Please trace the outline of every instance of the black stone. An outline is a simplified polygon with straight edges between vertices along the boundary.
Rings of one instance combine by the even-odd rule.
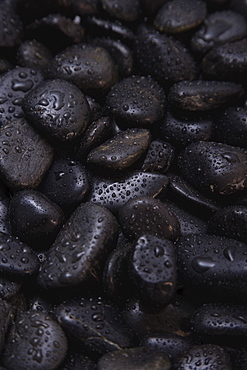
[[[222,236],[238,240],[245,243],[247,239],[247,206],[235,205],[225,207],[219,211],[213,216],[210,219],[208,223],[208,233],[210,234]]]
[[[204,23],[200,26],[199,30],[195,33],[191,41],[192,48],[200,52],[205,53],[214,47],[224,44],[226,42],[232,41],[243,38],[247,35],[247,22],[242,14],[239,14],[231,10],[224,10],[209,14],[204,21]]]
[[[63,360],[67,351],[67,339],[61,327],[46,314],[35,311],[27,311],[19,314],[11,327],[5,349],[2,357],[4,365],[9,369],[22,369],[26,368],[39,369],[55,369]]]
[[[19,120],[18,122],[5,124],[4,126],[0,127],[0,173],[4,183],[10,188],[15,190],[28,189],[34,188],[38,186],[52,162],[53,156],[53,149],[27,121],[23,120]]]
[[[107,51],[103,48],[87,44],[78,44],[76,45],[72,45],[56,55],[49,63],[47,69],[47,76],[50,78],[63,79],[74,84],[85,93],[88,93],[89,95],[104,91],[108,89],[116,82],[117,76],[117,68],[113,60]]]
[[[101,0],[102,5],[103,9],[116,19],[119,19],[123,21],[129,22],[137,20],[138,17],[141,9],[141,4],[140,0],[125,0],[124,2],[120,0],[116,0],[113,2],[110,0]]]
[[[205,111],[214,109],[227,107],[241,102],[241,97],[243,96],[244,90],[242,86],[233,82],[223,81],[215,81],[195,80],[193,81],[182,81],[177,83],[172,86],[169,92],[168,99],[171,104],[176,107],[184,110],[195,111]]]
[[[95,45],[102,47],[107,50],[115,62],[118,68],[118,72],[120,77],[126,77],[132,74],[134,70],[134,61],[132,53],[132,51],[129,47],[119,40],[116,40],[112,38],[108,37],[99,37],[92,40],[92,44]]]
[[[188,114],[179,115],[170,111],[167,111],[162,121],[161,128],[161,135],[162,139],[173,145],[179,149],[194,142],[203,140],[207,141],[211,138],[213,130],[213,119],[209,117],[205,117],[205,114],[198,117],[193,116]],[[174,107],[177,112],[177,104]]]
[[[175,214],[172,213],[167,205],[159,200],[151,197],[144,197],[139,196],[139,197],[129,200],[123,207],[119,209],[118,219],[123,232],[127,237],[132,239],[140,237],[144,234],[148,234],[173,241],[180,235],[180,226]]]
[[[33,68],[40,69],[44,69],[47,65],[52,57],[52,53],[51,52],[46,46],[34,39],[33,40],[29,40],[22,42],[17,51],[17,56],[18,64],[23,67]]]
[[[92,150],[107,140],[112,136],[113,132],[112,123],[110,118],[108,117],[101,117],[91,123],[85,132],[80,141],[78,149],[76,153],[76,158],[82,162],[85,162],[87,156],[91,150]]]
[[[181,154],[179,161],[179,166],[183,176],[191,185],[204,192],[225,195],[245,189],[247,185],[247,154],[246,150],[236,147],[220,143],[212,142],[205,142],[201,141],[188,145]]]
[[[142,171],[147,172],[151,172],[166,173],[174,159],[175,155],[175,152],[173,146],[168,143],[158,139],[157,140],[153,140],[150,144],[145,158],[142,167]]]
[[[124,176],[118,176],[116,180],[112,179],[96,178],[92,179],[92,185],[88,200],[92,202],[106,207],[114,213],[117,213],[118,211],[128,200],[142,196],[146,196],[155,197],[166,189],[168,182],[168,178],[166,175],[144,172],[133,172]]]
[[[63,223],[63,212],[58,206],[41,193],[35,190],[24,190],[19,192],[11,199],[9,212],[10,216],[11,229],[14,235],[20,238],[20,240],[30,246],[35,250],[44,250],[49,248],[54,241]]]
[[[217,118],[214,123],[214,137],[220,142],[235,146],[239,146],[245,148],[247,147],[247,107],[230,107],[223,111]]]
[[[111,113],[124,128],[129,127],[151,127],[154,123],[158,121],[163,117],[165,110],[165,104],[166,98],[163,90],[157,82],[150,77],[132,75],[131,77],[126,77],[112,87],[106,99],[106,103]]]
[[[195,332],[200,335],[205,335],[218,336],[222,335],[235,337],[236,336],[241,336],[242,341],[244,336],[246,336],[247,330],[247,309],[245,306],[214,303],[210,304],[205,304],[197,309],[191,322],[192,327]]]
[[[19,241],[19,239],[12,236],[4,233],[0,233],[0,272],[5,274],[19,276],[27,276],[35,274],[39,268],[39,262],[38,258],[34,252],[30,247],[23,243]]]
[[[154,21],[155,26],[159,31],[173,34],[186,31],[196,27],[202,23],[205,18],[207,14],[207,10],[206,3],[201,0],[171,0],[165,2],[158,11]]]
[[[60,231],[54,243],[48,252],[39,272],[38,281],[41,286],[48,289],[52,288],[80,286],[89,280],[100,281],[106,259],[114,247],[118,233],[118,225],[115,218],[106,208],[87,202],[80,205],[73,213],[68,221]]]
[[[163,353],[148,348],[140,347],[134,347],[129,349],[114,351],[102,356],[98,362],[97,366],[98,370],[115,370],[116,368],[119,370],[124,370],[128,368],[135,369],[150,370],[148,369],[167,370],[171,369],[170,364],[171,366],[168,356]]]
[[[140,27],[136,35],[134,49],[136,59],[140,71],[145,74],[150,75],[166,90],[173,84],[176,82],[184,80],[193,80],[196,76],[196,70],[194,61],[191,55],[184,45],[177,40],[164,34],[161,34],[155,30],[144,27]]]
[[[166,239],[156,237],[152,235],[146,235],[144,234],[133,243],[133,249],[130,253],[129,262],[129,269],[133,282],[136,286],[136,292],[139,297],[141,302],[149,311],[158,312],[168,305],[174,299],[177,286],[177,275],[176,252],[175,248],[172,242]]]
[[[32,37],[39,41],[49,48],[53,50],[53,53],[60,51],[69,46],[75,44],[83,42],[85,38],[85,33],[83,28],[80,23],[73,22],[73,20],[68,17],[66,17],[61,14],[57,13],[58,14],[48,14],[44,17],[39,19],[35,19],[32,23],[27,26],[26,30],[26,34],[28,38]]]
[[[32,69],[23,67],[16,67],[5,73],[0,76],[0,126],[4,125],[7,123],[13,124],[12,123],[18,122],[19,119],[24,117],[24,113],[22,109],[22,102],[25,95],[29,92],[43,80],[43,76],[39,70]]]
[[[56,310],[56,316],[58,321],[66,333],[74,337],[87,348],[88,348],[96,354],[102,355],[105,353],[132,346],[133,342],[132,331],[125,322],[119,310],[112,305],[107,303],[100,297],[92,297],[88,298],[83,298],[67,301],[58,306]]]
[[[7,0],[0,1],[0,47],[12,47],[17,45],[21,43],[21,41],[23,34],[23,24],[16,9],[15,2]]]
[[[213,367],[218,370],[232,370],[232,366],[230,357],[227,351],[222,347],[210,344],[204,344],[195,346],[190,349],[183,354],[178,360],[175,365],[176,370],[182,370],[188,368],[195,370],[207,370]]]
[[[88,154],[87,159],[87,164],[96,166],[117,171],[122,171],[132,166],[146,151],[150,143],[151,137],[150,131],[146,129],[137,128],[135,129],[128,129],[115,135],[110,139],[94,149]]]
[[[45,133],[48,138],[51,136],[54,140],[62,141],[63,143],[72,141],[82,134],[86,129],[89,123],[90,112],[88,102],[84,95],[75,85],[63,80],[55,79],[56,80],[45,81],[34,89],[24,98],[22,106],[27,117],[41,130]]]
[[[84,166],[78,161],[74,161],[70,159],[59,158],[59,159],[54,160],[43,180],[39,190],[49,198],[53,202],[57,204],[66,212],[73,210],[77,206],[81,203],[89,189],[90,185],[88,176],[88,172]]]
[[[149,348],[167,354],[171,360],[176,359],[186,351],[190,349],[193,345],[193,341],[189,338],[184,337],[176,334],[165,333],[163,334],[152,334],[148,336],[144,337],[140,344],[143,347]]]
[[[197,287],[200,289],[205,301],[210,296],[210,300],[223,298],[233,299],[235,293],[241,296],[242,299],[246,299],[246,276],[245,263],[247,251],[247,245],[236,240],[223,237],[204,234],[198,235],[191,234],[180,238],[176,244],[177,254],[178,274],[179,282],[184,286],[190,288]]]

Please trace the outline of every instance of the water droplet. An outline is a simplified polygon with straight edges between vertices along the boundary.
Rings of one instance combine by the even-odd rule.
[[[23,81],[15,79],[12,82],[12,88],[14,91],[18,91],[27,92],[33,87],[33,81],[29,79],[30,80]]]
[[[232,246],[230,247],[225,248],[225,249],[223,253],[226,258],[230,261],[232,261],[230,262],[234,261],[236,249],[236,247]]]
[[[49,105],[49,101],[47,99],[43,98],[42,99],[38,101],[38,105],[47,106]]]
[[[236,317],[236,319],[241,321],[245,324],[247,324],[247,317],[246,317],[239,315],[238,316],[234,316],[235,319]]]
[[[229,153],[231,152],[222,154],[222,157],[228,161],[230,163],[239,163],[240,161],[239,157],[234,153]]]
[[[154,252],[156,257],[160,257],[164,255],[164,249],[160,246],[155,246],[154,248]]]
[[[5,243],[1,243],[0,246],[0,251],[2,252],[10,250],[10,248],[9,244]]]
[[[63,171],[57,171],[59,172],[55,172],[55,178],[57,182],[59,180],[62,179],[65,174]]]
[[[92,320],[98,322],[103,321],[104,319],[104,314],[102,313],[94,313],[92,316]]]
[[[43,355],[41,350],[37,350],[36,352],[35,350],[35,355],[33,356],[33,360],[37,362],[37,363],[41,363],[43,359]]]
[[[212,268],[215,266],[216,262],[214,262],[212,258],[208,257],[197,257],[193,259],[191,265],[196,272],[203,273]]]
[[[129,106],[126,104],[123,105],[123,110],[126,111],[130,110],[129,109]]]
[[[53,107],[55,110],[59,110],[63,108],[64,104],[64,93],[63,93],[59,91],[51,91],[51,94],[54,98]]]
[[[131,214],[129,218],[128,217],[128,221],[129,225],[133,225],[136,221],[136,217],[135,214]]]

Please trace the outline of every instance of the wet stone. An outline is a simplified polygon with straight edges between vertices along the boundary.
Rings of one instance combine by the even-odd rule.
[[[144,307],[153,312],[158,312],[169,304],[174,298],[176,290],[177,275],[176,254],[175,247],[171,241],[151,235],[146,235],[144,234],[133,243],[133,249],[130,254],[129,261],[129,270],[138,295]]]
[[[3,188],[0,187],[0,232],[10,234],[10,224],[9,213],[8,211],[10,199],[8,195]]]
[[[12,47],[17,45],[21,43],[21,41],[23,34],[23,25],[21,20],[17,12],[13,2],[7,0],[3,0],[0,4],[0,47]]]
[[[164,175],[146,172],[133,172],[124,176],[118,176],[116,181],[112,179],[94,178],[92,181],[92,185],[88,200],[94,203],[104,206],[114,213],[117,213],[118,211],[128,200],[142,196],[146,196],[155,197],[166,189],[168,184],[168,177]]]
[[[36,20],[27,26],[26,32],[28,37],[32,36],[54,51],[58,48],[59,51],[64,48],[74,43],[75,44],[80,43],[84,41],[85,34],[84,29],[80,24],[73,22],[73,20],[68,17],[66,17],[61,14],[57,13],[58,14],[49,14],[42,18]]]
[[[73,353],[68,355],[63,363],[59,368],[59,370],[96,370],[96,364],[88,357],[81,354],[75,353]]]
[[[73,10],[74,8],[75,13],[81,16],[87,15],[90,14],[97,14],[100,10],[100,0],[89,0],[91,1],[85,0],[72,0],[72,3],[71,3]]]
[[[104,117],[103,116],[103,107],[92,97],[88,95],[85,96],[88,102],[89,107],[90,111],[90,123],[92,123],[100,118]]]
[[[179,149],[194,142],[203,140],[207,141],[212,137],[213,127],[213,119],[210,117],[205,117],[205,114],[200,115],[199,117],[186,114],[181,115],[181,111],[178,115],[175,112],[167,111],[162,121],[161,128],[160,132],[162,139],[173,145]],[[175,110],[177,109],[175,104]]]
[[[123,127],[150,127],[162,118],[164,114],[165,104],[166,98],[163,90],[157,82],[150,77],[132,75],[131,77],[126,77],[114,85],[107,96],[106,103],[110,112]]]
[[[0,76],[0,125],[5,125],[6,123],[10,123],[15,122],[24,117],[24,113],[22,109],[22,102],[25,95],[29,92],[43,80],[43,76],[39,70],[22,67],[15,67],[6,73]]]
[[[199,29],[194,35],[191,41],[192,48],[200,52],[205,53],[214,47],[224,44],[225,42],[234,41],[243,38],[247,35],[247,22],[243,15],[230,10],[224,10],[209,14],[206,18],[204,22]]]
[[[136,35],[134,47],[135,57],[138,64],[138,67],[143,74],[146,74],[151,76],[167,91],[170,86],[176,82],[184,80],[193,80],[196,76],[196,70],[193,58],[183,44],[176,40],[164,34],[161,34],[155,30],[144,27],[140,27]]]
[[[170,211],[166,204],[157,199],[150,197],[143,197],[139,196],[139,197],[129,200],[123,207],[119,209],[118,218],[121,228],[126,237],[133,239],[144,234],[148,234],[173,241],[180,235],[180,226],[175,214]]]
[[[177,33],[186,31],[198,26],[202,23],[206,16],[207,12],[207,8],[205,2],[201,0],[169,0],[164,3],[158,11],[154,21],[154,25],[159,31],[169,33]]]
[[[231,82],[219,81],[214,81],[196,80],[194,81],[185,81],[179,82],[173,85],[170,90],[168,98],[169,102],[174,106],[181,109],[192,111],[205,111],[225,107],[236,104],[241,102],[241,98],[244,92],[243,87],[239,84]]]
[[[119,370],[125,370],[126,368],[130,368],[134,370],[147,370],[151,368],[158,370],[171,370],[170,361],[167,355],[163,354],[159,352],[148,348],[140,347],[134,347],[130,349],[121,350],[112,352],[101,357],[97,365],[99,370],[113,370],[117,368]]]
[[[214,367],[218,370],[232,370],[232,366],[230,357],[227,351],[222,347],[210,344],[204,344],[202,345],[194,346],[189,350],[184,353],[176,362],[175,367],[178,370],[182,370],[188,368],[195,370],[207,370]]]
[[[6,335],[9,327],[14,317],[15,311],[13,307],[7,301],[0,299],[0,323],[1,327],[0,336],[0,351],[2,352],[3,349],[5,344],[6,339]]]
[[[226,80],[241,83],[245,83],[244,81],[247,76],[247,40],[245,37],[244,39],[235,41],[233,42],[225,43],[222,45],[214,48],[206,54],[203,60],[202,67],[204,76],[209,79]]]
[[[204,234],[198,235],[191,234],[180,238],[176,243],[178,270],[178,279],[181,284],[188,287],[193,287],[208,288],[211,293],[217,292],[217,298],[227,295],[231,297],[234,292],[239,292],[243,298],[246,294],[246,290],[245,263],[247,251],[247,245],[236,240],[223,237]],[[205,289],[203,295],[207,294]]]
[[[245,0],[232,0],[230,4],[230,9],[237,12],[241,14],[245,14],[245,12],[247,9],[247,5]]]
[[[94,356],[97,354],[102,355],[108,352],[119,350],[123,348],[130,347],[133,343],[131,328],[126,324],[119,310],[112,305],[107,303],[100,297],[94,297],[84,298],[83,298],[66,301],[56,308],[56,316],[58,321],[66,333],[71,335],[92,351],[94,352]]]
[[[180,156],[179,162],[179,166],[184,177],[190,184],[199,190],[204,192],[225,195],[245,189],[247,185],[246,177],[247,175],[247,154],[245,150],[240,148],[220,143],[212,142],[204,142],[200,141],[187,146]]]
[[[207,222],[196,216],[187,211],[183,208],[182,209],[179,201],[178,203],[180,206],[178,206],[173,203],[169,202],[169,208],[176,216],[180,225],[180,232],[181,236],[187,235],[190,234],[206,234],[208,226],[207,227]]]
[[[173,146],[168,143],[158,139],[157,140],[153,140],[150,144],[145,158],[142,167],[142,171],[146,172],[151,172],[166,173],[174,159],[175,155],[175,152]]]
[[[89,93],[89,95],[104,91],[108,89],[116,82],[117,76],[117,67],[107,51],[103,48],[87,44],[78,44],[69,47],[56,55],[50,62],[47,68],[47,78],[63,79],[74,84],[85,93]]]
[[[6,274],[10,275],[27,276],[35,274],[39,268],[39,262],[38,258],[31,248],[22,242],[17,238],[13,236],[4,233],[0,233],[0,272]]]
[[[132,249],[132,244],[129,242],[125,242],[123,246],[115,248],[108,258],[104,267],[103,282],[104,291],[109,299],[117,305],[122,307],[126,302],[130,295],[130,285],[132,287],[132,283],[129,278],[128,267],[129,255]]]
[[[38,186],[51,163],[53,158],[53,149],[32,127],[26,120],[19,120],[18,122],[6,124],[0,128],[0,172],[3,182],[12,189],[19,190],[29,188],[34,188]]]
[[[98,16],[95,15],[87,17],[86,21],[86,25],[88,30],[92,35],[96,37],[100,37],[104,36],[105,37],[109,37],[122,40],[124,42],[132,44],[134,38],[134,34],[133,30],[124,24],[119,20],[110,19],[106,19],[97,15]]]
[[[83,284],[89,280],[100,281],[104,265],[109,254],[115,246],[118,233],[118,225],[115,218],[106,208],[87,202],[80,205],[73,213],[58,235],[54,243],[47,253],[46,259],[42,265],[38,277],[38,283],[46,289],[78,286]]]
[[[63,212],[56,204],[52,202],[43,194],[35,190],[24,190],[19,192],[11,199],[9,211],[10,217],[11,229],[14,235],[20,238],[20,240],[30,246],[35,250],[40,250],[48,249],[54,241],[63,223]]]
[[[217,118],[214,123],[214,137],[219,141],[226,144],[238,146],[246,148],[247,146],[247,107],[230,107],[223,111]]]
[[[8,278],[8,277],[1,276],[0,279],[0,298],[4,300],[8,299],[16,295],[20,290],[22,286],[22,279],[18,276],[14,278],[12,276]]]
[[[43,180],[39,188],[39,190],[49,198],[53,202],[59,205],[65,212],[73,210],[77,206],[81,203],[89,189],[90,185],[88,176],[88,172],[84,166],[79,161],[75,161],[71,159],[67,158],[67,159],[61,158],[54,160]]]
[[[20,312],[11,327],[3,356],[3,364],[9,369],[19,369],[30,368],[38,370],[44,369],[51,370],[61,364],[66,354],[67,348],[67,340],[62,328],[45,313],[34,311]]]
[[[99,145],[103,144],[107,140],[111,138],[113,131],[111,119],[108,117],[101,117],[92,122],[86,130],[80,141],[78,149],[76,153],[76,158],[82,162],[86,162],[86,158],[90,151],[91,151]]]
[[[126,305],[123,312],[127,324],[131,327],[141,340],[146,336],[152,333],[158,333],[162,334],[167,333],[179,335],[183,336],[185,338],[189,337],[191,333],[190,326],[190,321],[194,314],[195,310],[194,306],[180,296],[177,296],[172,303],[171,303],[158,313],[152,313],[148,312],[145,309],[136,298],[127,301]]]
[[[181,177],[177,175],[171,174],[169,176],[170,183],[169,181],[169,188],[173,193],[173,195],[170,194],[169,199],[173,198],[172,199],[177,202],[181,206],[188,210],[188,206],[190,209],[190,213],[193,214],[198,210],[199,215],[202,216],[201,212],[203,209],[203,214],[204,216],[206,211],[206,214],[211,216],[213,212],[219,211],[218,205],[208,197],[203,194],[188,183]]]
[[[149,130],[145,129],[128,129],[115,135],[109,140],[94,149],[88,154],[87,159],[88,164],[119,171],[125,170],[135,163],[146,151],[149,145],[151,139],[151,135]]]
[[[46,46],[34,39],[33,40],[29,40],[22,42],[17,51],[17,56],[18,64],[23,67],[33,68],[40,69],[44,69],[47,65],[52,57],[52,53],[51,52]]]
[[[193,341],[191,339],[175,334],[165,333],[163,334],[152,334],[145,337],[141,342],[141,347],[149,348],[167,354],[171,360],[176,359],[186,351],[190,349],[193,345]]]
[[[8,71],[14,67],[11,64],[8,60],[4,58],[0,58],[0,74],[2,74]]]
[[[245,370],[245,365],[247,362],[247,352],[245,348],[242,348],[238,353],[236,357],[236,361],[234,361],[234,366],[240,370]]]
[[[141,9],[140,5],[141,5],[139,0],[126,0],[123,2],[120,0],[113,0],[115,1],[107,0],[101,0],[102,6],[105,11],[115,18],[119,19],[123,21],[129,22],[137,20],[138,17]]]
[[[205,304],[197,309],[192,320],[191,324],[194,332],[200,335],[221,336],[219,335],[232,336],[246,336],[247,330],[247,310],[245,306],[238,305],[234,305],[215,303],[208,303],[210,304]]]
[[[28,118],[49,137],[50,136],[56,140],[64,142],[71,142],[83,133],[86,129],[89,123],[89,119],[90,113],[88,103],[84,95],[75,85],[63,80],[56,79],[49,81],[45,81],[37,87],[24,98],[22,106],[25,113]]]
[[[108,37],[99,37],[92,40],[92,44],[97,45],[106,49],[113,59],[118,68],[118,72],[120,77],[126,77],[133,73],[134,67],[134,59],[132,54],[132,50],[129,47],[119,40],[115,40],[115,39]]]
[[[152,13],[152,14],[158,11],[158,10],[164,2],[164,0],[143,0],[143,6],[145,10],[148,14]]]
[[[219,211],[212,217],[210,219],[208,223],[208,233],[215,235],[223,236],[241,241],[245,243],[247,239],[247,206],[234,205],[232,206],[225,207]]]

